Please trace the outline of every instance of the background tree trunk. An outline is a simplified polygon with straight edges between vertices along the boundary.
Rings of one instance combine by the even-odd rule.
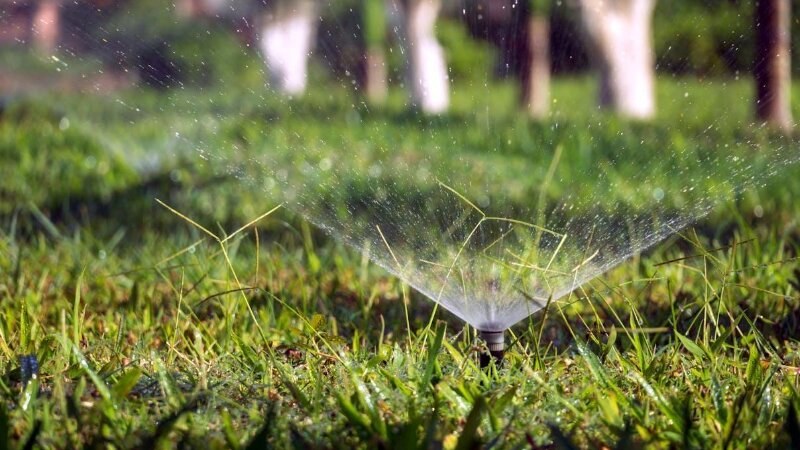
[[[756,50],[754,65],[754,77],[756,85],[756,117],[772,126],[784,130],[791,130],[793,123],[790,107],[791,87],[790,26],[791,16],[790,10],[791,4],[790,0],[756,0],[755,5],[755,24]]]
[[[207,13],[204,2],[201,0],[178,0],[175,4],[177,13],[179,17],[194,18],[205,16]]]
[[[388,91],[387,80],[388,73],[384,51],[380,48],[373,48],[366,51],[364,63],[364,86],[367,99],[374,104],[380,104],[384,102],[387,96]]]
[[[392,9],[394,14],[399,12],[402,17],[402,43],[407,56],[408,86],[414,106],[426,113],[436,114],[445,112],[449,106],[449,81],[445,59],[444,52],[435,35],[435,25],[441,6],[441,0],[404,0],[400,8],[395,0]]]
[[[54,51],[58,44],[60,32],[60,2],[57,0],[43,0],[38,3],[32,21],[32,34],[34,45],[38,51],[48,53]]]
[[[316,3],[312,0],[295,0],[283,2],[276,2],[262,17],[259,36],[259,47],[268,70],[270,86],[277,91],[289,95],[298,95],[304,93],[307,82],[307,68],[308,60],[316,35],[316,30],[318,21],[316,17]]]
[[[362,84],[367,98],[371,103],[383,103],[387,94],[387,70],[385,57],[386,37],[386,14],[383,0],[362,0],[362,17],[365,53],[363,63],[363,80]]]
[[[550,30],[549,17],[537,11],[531,11],[526,18],[527,22],[526,41],[527,46],[521,69],[522,105],[532,118],[543,118],[548,114],[550,102],[550,85],[551,67],[549,46],[550,42],[549,38]]]
[[[602,107],[606,107],[624,116],[639,119],[650,119],[655,113],[655,97],[654,88],[655,82],[652,37],[652,15],[656,0],[578,0],[587,40],[600,77],[599,102]]]

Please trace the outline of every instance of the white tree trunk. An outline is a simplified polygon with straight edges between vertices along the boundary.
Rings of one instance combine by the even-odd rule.
[[[177,0],[175,3],[177,13],[181,16],[186,17],[222,17],[234,12],[238,17],[241,11],[246,9],[241,1],[235,0]]]
[[[387,77],[387,63],[384,55],[383,48],[377,49],[367,49],[364,64],[364,84],[366,96],[369,101],[376,104],[380,104],[384,102],[388,94]]]
[[[264,14],[258,38],[260,50],[268,71],[270,86],[277,91],[289,95],[299,95],[305,91],[308,73],[307,69],[308,59],[314,43],[318,21],[316,17],[316,5],[314,0],[295,0],[280,2]]]
[[[401,39],[407,59],[408,82],[411,98],[414,106],[426,113],[436,114],[445,112],[449,106],[449,81],[444,52],[435,35],[435,25],[441,6],[441,0],[404,0],[402,1],[393,1],[390,7],[390,14],[396,18],[400,18]]]
[[[531,14],[527,19],[527,50],[521,76],[523,105],[527,110],[530,118],[539,119],[546,117],[549,111],[550,101],[550,85],[551,65],[549,48],[550,42],[550,18],[541,15]]]
[[[32,29],[33,39],[35,46],[39,51],[48,53],[54,51],[58,43],[60,32],[60,2],[56,0],[42,0],[36,7],[32,22]]]
[[[177,0],[175,4],[176,11],[179,17],[190,18],[202,17],[206,13],[203,2],[200,0]]]
[[[652,42],[652,16],[656,0],[579,0],[582,19],[586,33],[600,77],[599,101],[601,106],[609,108],[624,116],[639,119],[650,119],[655,113],[655,98],[654,87],[655,83],[653,47]]]

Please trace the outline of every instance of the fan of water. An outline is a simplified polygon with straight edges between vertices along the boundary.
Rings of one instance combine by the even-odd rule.
[[[463,320],[484,331],[502,331],[628,258],[684,227],[745,188],[756,187],[799,158],[795,141],[769,132],[751,119],[752,91],[738,73],[700,79],[697,74],[727,71],[722,62],[702,68],[682,50],[651,42],[653,14],[668,14],[669,5],[652,13],[652,0],[557,2],[537,16],[538,2],[465,0],[441,5],[438,0],[312,2],[188,0],[174,6],[148,0],[131,0],[113,8],[85,1],[63,6],[62,42],[42,53],[57,77],[83,78],[86,97],[59,96],[67,118],[140,167],[159,167],[171,155],[193,155],[218,172],[234,174],[250,187],[263,189],[265,206],[279,200],[333,236],[367,253],[372,260]],[[548,49],[556,72],[551,95],[547,93],[548,77]],[[673,30],[658,30],[661,41],[680,42]],[[114,72],[121,87],[109,88],[102,79]],[[569,44],[541,44],[550,35]],[[726,54],[733,58],[746,51],[732,46]],[[548,32],[542,17],[551,17],[552,34]],[[137,80],[151,89],[124,86]],[[597,82],[603,108],[597,108]],[[586,67],[588,54],[596,70]]]

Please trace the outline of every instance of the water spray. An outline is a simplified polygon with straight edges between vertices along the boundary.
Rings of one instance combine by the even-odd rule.
[[[357,117],[365,130],[340,139],[322,139],[353,125],[352,99],[333,94],[352,81],[350,72],[334,73],[330,84],[311,87],[317,93],[332,97],[330,102],[303,101],[302,113],[295,109],[294,82],[267,79],[289,61],[292,75],[305,71],[309,29],[323,23],[343,33],[324,34],[324,58],[335,57],[342,67],[362,66],[363,52],[353,50],[338,9],[326,9],[312,0],[271,0],[282,13],[266,22],[261,17],[272,13],[238,2],[202,1],[226,6],[217,12],[200,8],[221,26],[184,26],[181,41],[210,45],[208,52],[176,51],[163,56],[170,70],[143,74],[167,89],[140,98],[128,96],[127,80],[114,81],[91,96],[90,109],[83,94],[56,97],[73,126],[143,171],[137,179],[152,181],[145,170],[164,165],[163,155],[206,167],[216,176],[234,176],[254,194],[282,204],[333,237],[346,243],[479,331],[489,350],[479,358],[483,368],[504,359],[505,330],[585,283],[709,213],[714,206],[749,188],[762,186],[768,177],[800,161],[797,145],[771,139],[755,144],[724,127],[745,124],[715,115],[708,120],[705,107],[662,123],[667,136],[693,136],[697,129],[710,129],[709,141],[700,146],[677,138],[668,145],[639,127],[621,132],[601,118],[568,111],[585,107],[580,103],[560,105],[567,114],[554,122],[560,132],[536,133],[498,143],[498,136],[513,134],[517,123],[507,114],[487,114],[498,86],[486,71],[485,95],[458,97],[462,104],[443,127],[441,121],[395,119],[384,111],[360,108]],[[65,33],[88,50],[72,56],[89,64],[67,64],[54,57],[65,82],[96,78],[96,65],[112,41],[120,64],[135,70],[141,56],[159,52],[161,37],[142,47],[143,30],[172,35],[172,29],[149,30],[148,16],[126,5],[76,22]],[[229,59],[214,58],[218,42],[227,46],[225,24],[245,18],[262,24],[251,29],[257,42],[303,58],[281,61],[265,51],[260,65],[247,47],[218,47],[243,65],[231,69]],[[433,98],[414,98],[405,107],[438,113],[447,94],[447,85],[439,83]],[[296,4],[301,37],[296,43],[283,34],[283,5]],[[414,27],[403,26],[392,44],[418,60],[415,48],[401,48],[419,37],[408,35]],[[397,141],[398,132],[413,137],[413,146]],[[598,134],[599,140],[586,143],[572,137]],[[213,73],[218,66],[221,71],[215,82],[197,74]],[[703,102],[686,92],[686,107]],[[640,159],[642,154],[658,151],[659,158]],[[407,20],[418,12],[408,12],[395,20]],[[455,151],[437,151],[444,142]],[[259,126],[265,113],[271,126]],[[426,18],[427,33],[435,21]],[[167,86],[180,79],[180,89]]]
[[[480,356],[480,364],[481,368],[487,368],[493,360],[496,365],[500,364],[504,358],[505,348],[505,330],[497,331],[486,331],[480,330],[480,336],[488,346],[488,353],[482,353]]]

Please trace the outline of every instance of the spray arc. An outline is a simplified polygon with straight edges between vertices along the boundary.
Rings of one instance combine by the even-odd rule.
[[[71,123],[97,137],[115,136],[103,145],[133,160],[132,137],[123,141],[118,136],[139,136],[142,163],[157,152],[195,159],[217,174],[233,176],[265,197],[282,202],[336,239],[346,242],[479,331],[490,351],[501,357],[505,348],[503,331],[542,308],[545,299],[557,299],[702,217],[720,203],[764,181],[800,159],[794,143],[771,145],[771,141],[724,135],[726,114],[709,116],[686,83],[677,85],[680,116],[668,125],[618,123],[589,112],[587,119],[573,112],[588,106],[564,96],[553,102],[553,116],[545,126],[521,121],[512,101],[502,102],[506,87],[493,79],[492,67],[472,68],[450,93],[454,100],[446,114],[439,105],[424,107],[424,88],[393,104],[364,106],[353,75],[364,59],[345,38],[323,34],[325,56],[346,69],[342,72],[314,73],[314,83],[276,83],[275,62],[291,49],[292,41],[259,55],[234,45],[216,53],[235,56],[227,66],[247,68],[247,74],[210,75],[202,71],[213,65],[213,55],[187,45],[173,45],[164,57],[183,58],[185,65],[170,65],[181,88],[167,86],[150,97],[117,91],[92,97],[93,108],[66,105]],[[141,61],[140,40],[162,45],[166,37],[150,35],[152,28],[143,26],[141,11],[115,10],[114,26],[103,26],[106,16],[80,22],[68,31],[86,47],[115,42],[115,61]],[[435,34],[429,32],[440,12],[428,10],[427,28],[384,42],[386,32],[379,26],[368,50],[404,55],[419,42],[431,44]],[[343,35],[351,35],[333,11],[302,7],[302,26],[324,22]],[[264,28],[257,39],[273,39],[286,16],[256,9]],[[218,45],[199,21],[186,29],[186,42]],[[416,56],[410,67],[384,67],[396,81],[424,69]],[[231,16],[245,17],[252,6],[233,1],[226,9]],[[467,35],[446,52],[470,52]],[[443,85],[431,82],[388,86],[392,90]],[[305,58],[310,33],[304,32],[299,54]],[[425,17],[424,11],[409,12],[401,17]],[[258,57],[268,57],[266,69]]]

